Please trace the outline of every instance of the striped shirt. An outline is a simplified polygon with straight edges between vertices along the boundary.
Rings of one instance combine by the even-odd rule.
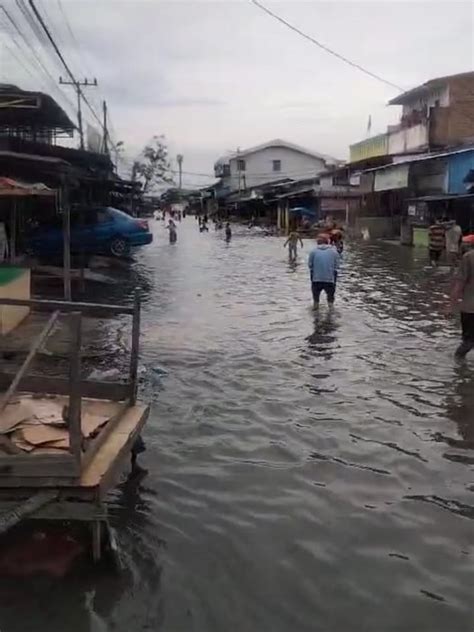
[[[428,234],[429,249],[434,250],[443,250],[445,246],[445,229],[443,225],[439,224],[435,224],[430,226]]]

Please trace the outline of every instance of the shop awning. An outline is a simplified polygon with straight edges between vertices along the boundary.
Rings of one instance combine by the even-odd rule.
[[[289,209],[289,213],[292,213],[304,215],[311,217],[316,217],[316,212],[311,209],[309,209],[305,207],[295,207]]]
[[[423,202],[440,201],[451,200],[470,199],[474,199],[474,193],[467,193],[465,194],[447,194],[431,195],[423,196],[419,197],[409,198],[409,201]]]
[[[57,193],[55,190],[48,187],[42,183],[28,183],[10,178],[6,177],[0,177],[0,196],[20,197],[33,196],[53,196]]]

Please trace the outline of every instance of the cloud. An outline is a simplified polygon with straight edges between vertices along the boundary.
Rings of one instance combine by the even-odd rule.
[[[102,97],[107,98],[116,138],[124,140],[132,155],[154,134],[166,134],[172,152],[185,154],[186,171],[211,173],[214,159],[232,148],[256,145],[276,136],[340,158],[348,157],[348,145],[364,137],[368,118],[371,114],[374,134],[399,117],[398,108],[385,105],[397,92],[333,57],[266,15],[248,1],[217,1],[61,0],[80,48],[75,47],[56,2],[42,2],[65,55],[80,76],[97,76],[100,84],[97,92],[89,88],[88,96],[100,112]],[[437,76],[469,70],[474,60],[472,4],[465,2],[436,1],[312,1],[284,0],[276,2],[267,1],[272,10],[333,49],[396,84],[409,87]],[[20,23],[24,24],[13,0],[6,0]],[[56,65],[54,77],[62,71]]]

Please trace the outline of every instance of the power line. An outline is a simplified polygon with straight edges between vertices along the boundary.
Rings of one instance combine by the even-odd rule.
[[[74,83],[77,83],[75,78],[57,45],[36,6],[33,0],[29,0],[30,7],[31,7],[36,18],[40,24],[55,52],[64,67],[70,78]]]
[[[72,82],[76,85],[78,84],[69,66],[65,60],[51,33],[36,6],[34,0],[28,0],[34,14],[44,31],[56,54],[57,55],[69,76]],[[98,122],[102,129],[102,121],[96,113],[85,95],[78,85],[78,91],[94,117]]]
[[[34,60],[41,68],[50,79],[53,90],[65,100],[73,110],[74,106],[66,96],[58,87],[55,79],[44,65],[38,52],[33,47],[29,40],[19,28],[16,22],[6,10],[2,5],[3,10],[14,27],[32,54]],[[23,0],[16,0],[16,4],[26,21],[34,35],[36,36],[43,49],[48,53],[44,40],[44,36],[40,30],[25,6]]]
[[[291,24],[281,17],[266,7],[257,0],[251,0],[249,1],[261,10],[304,38],[311,42],[326,52],[332,55],[351,66],[359,70],[369,76],[391,87],[403,92],[405,89],[363,67],[359,63],[354,62],[323,44],[311,36],[305,33],[295,26]]]
[[[64,22],[69,35],[75,49],[75,52],[79,62],[81,62],[81,48],[72,28],[70,21],[64,8],[61,0],[57,0],[57,3]],[[84,60],[84,66],[88,74],[93,74],[87,64]]]
[[[38,69],[49,79],[55,91],[63,96],[70,106],[74,107],[70,100],[66,98],[56,85],[56,81],[43,63],[37,51],[36,52],[29,40],[20,29],[17,23],[4,6],[0,5],[0,8],[4,13],[6,17],[15,30],[31,53],[33,61],[37,64]],[[10,37],[22,54],[25,55],[26,51],[22,49],[14,34],[10,32]],[[23,65],[21,61],[17,60],[22,65]]]

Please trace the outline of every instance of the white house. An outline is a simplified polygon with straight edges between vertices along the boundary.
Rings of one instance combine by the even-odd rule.
[[[295,180],[315,176],[330,166],[337,166],[341,162],[332,157],[312,151],[280,139],[276,139],[266,143],[221,157],[215,164],[215,176],[221,179],[221,189],[227,193],[255,188],[263,184],[288,178]]]

